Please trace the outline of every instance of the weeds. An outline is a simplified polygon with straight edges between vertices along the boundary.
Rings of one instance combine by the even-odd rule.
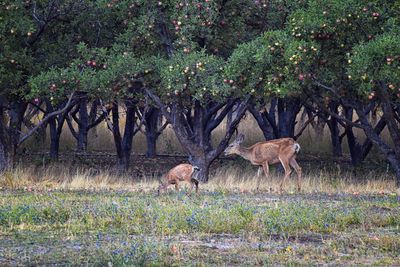
[[[196,263],[220,264],[219,257],[224,262],[241,265],[240,257],[251,265],[260,262],[279,262],[284,263],[289,260],[299,264],[304,259],[298,255],[307,255],[308,259],[316,263],[328,262],[334,253],[351,249],[352,257],[358,253],[366,253],[372,257],[374,248],[378,248],[389,263],[395,263],[399,255],[397,234],[390,229],[400,229],[400,206],[395,197],[387,196],[364,196],[338,195],[328,196],[327,194],[268,196],[261,194],[246,194],[210,192],[201,194],[191,198],[181,194],[172,193],[156,198],[151,194],[125,191],[105,192],[71,191],[41,192],[11,191],[0,193],[0,254],[17,256],[22,246],[24,251],[35,250],[35,246],[26,245],[22,238],[44,247],[52,246],[59,247],[44,253],[32,252],[36,256],[25,261],[19,260],[19,264],[46,264],[51,257],[58,263],[77,265],[83,264],[98,265],[148,265],[166,265],[191,263],[193,259]],[[331,257],[320,257],[313,244],[323,239],[327,240],[319,244]],[[194,238],[199,245],[187,246],[183,237],[190,240]],[[198,250],[201,246],[207,249],[208,258],[204,258]],[[61,252],[62,248],[77,257],[67,257]],[[218,256],[206,248],[213,248],[223,253]],[[378,233],[371,237],[371,233],[387,229],[384,234]],[[355,241],[349,237],[354,233],[360,237]],[[261,255],[265,251],[273,254],[267,258]],[[7,244],[15,242],[15,249]],[[340,261],[349,262],[343,256]],[[227,255],[224,251],[230,251]]]

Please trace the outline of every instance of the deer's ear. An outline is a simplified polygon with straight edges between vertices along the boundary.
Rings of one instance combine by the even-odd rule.
[[[236,139],[237,144],[238,143],[242,143],[244,140],[244,135],[243,134],[239,134],[237,138]]]

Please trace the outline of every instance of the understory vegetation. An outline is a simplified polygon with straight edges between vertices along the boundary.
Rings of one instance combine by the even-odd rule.
[[[282,195],[277,192],[283,175],[278,168],[273,169],[271,179],[256,176],[257,169],[242,161],[223,162],[212,171],[210,182],[200,184],[200,193],[187,196],[188,186],[183,184],[179,193],[172,187],[160,196],[156,197],[157,175],[140,178],[86,167],[81,162],[47,163],[43,166],[24,165],[0,177],[0,265],[81,265],[112,266],[133,265],[148,266],[193,265],[197,266],[220,265],[320,264],[357,265],[400,265],[400,201],[393,177],[380,169],[359,171],[356,175],[353,170],[337,169],[331,162],[317,169],[314,163],[306,164],[302,193],[295,193],[295,179],[290,179]],[[176,163],[170,162],[165,166],[165,170]],[[154,161],[144,163],[154,168]]]

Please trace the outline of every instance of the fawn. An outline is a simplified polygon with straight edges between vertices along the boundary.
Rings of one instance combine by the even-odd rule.
[[[168,171],[168,172],[165,176],[165,181],[161,183],[161,184],[158,189],[157,194],[158,195],[160,195],[161,191],[166,189],[169,185],[174,184],[175,186],[176,191],[179,191],[179,182],[183,182],[185,181],[191,183],[191,187],[188,193],[188,195],[190,195],[192,191],[194,186],[196,187],[196,194],[198,191],[198,186],[199,182],[195,179],[192,178],[192,174],[199,169],[197,166],[193,166],[190,164],[180,164]]]

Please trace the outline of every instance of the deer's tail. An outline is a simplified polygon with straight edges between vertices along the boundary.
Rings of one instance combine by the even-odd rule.
[[[299,152],[301,147],[300,146],[297,142],[294,144],[294,146],[295,152],[298,153]]]

